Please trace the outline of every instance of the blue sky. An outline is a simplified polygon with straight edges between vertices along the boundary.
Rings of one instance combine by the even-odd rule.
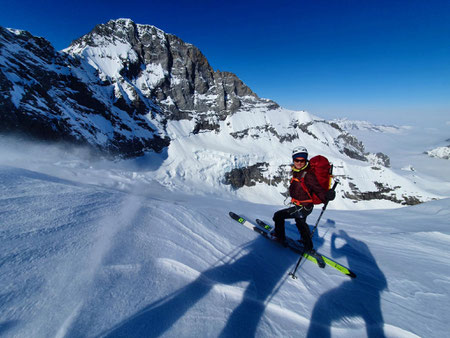
[[[450,1],[420,0],[344,0],[212,1],[134,1],[103,1],[10,1],[0,0],[0,26],[29,30],[32,34],[45,37],[58,49],[66,48],[71,41],[91,31],[95,25],[115,18],[130,18],[137,23],[154,25],[195,45],[205,54],[213,68],[236,73],[258,96],[273,99],[285,108],[304,110],[325,118],[365,119],[376,123],[436,126],[446,125],[450,130],[450,41]]]

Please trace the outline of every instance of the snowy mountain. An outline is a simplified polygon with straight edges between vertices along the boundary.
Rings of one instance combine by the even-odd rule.
[[[44,140],[65,141],[85,145],[123,157],[145,156],[140,161],[166,187],[187,192],[208,193],[219,191],[223,194],[264,203],[283,203],[289,178],[290,149],[298,145],[306,146],[311,155],[322,154],[328,157],[334,165],[336,176],[339,180],[337,208],[381,208],[415,204],[446,196],[418,187],[413,181],[390,169],[390,157],[378,151],[367,152],[363,143],[335,122],[329,122],[305,112],[283,109],[273,101],[260,98],[232,73],[214,71],[198,48],[152,26],[137,24],[128,19],[118,19],[96,26],[93,31],[77,40],[62,52],[55,51],[47,41],[23,31],[1,28],[0,33],[0,89],[2,93],[0,129],[3,133],[23,133]]]
[[[349,211],[327,210],[313,240],[318,251],[351,268],[358,276],[352,280],[329,267],[322,269],[305,260],[297,272],[298,279],[292,280],[287,274],[294,268],[298,255],[267,240],[229,218],[228,211],[232,210],[251,220],[257,217],[269,221],[280,205],[256,204],[225,198],[219,194],[205,197],[169,191],[159,184],[152,173],[135,171],[132,164],[137,160],[116,163],[109,161],[91,160],[48,145],[9,143],[0,141],[0,213],[2,217],[0,232],[2,247],[0,254],[0,335],[8,337],[192,337],[322,337],[328,335],[335,337],[445,337],[450,329],[446,314],[450,311],[449,258],[450,234],[448,230],[450,200],[446,199],[393,210]],[[287,222],[287,233],[297,239],[298,234],[293,222]],[[308,219],[310,225],[317,219],[320,209],[316,209]]]
[[[1,64],[0,88],[3,94],[1,109],[2,117],[1,130],[30,134],[40,139],[69,141],[87,144],[97,148],[128,157],[139,156],[145,151],[152,150],[159,152],[171,142],[166,133],[167,120],[195,120],[194,134],[204,130],[215,130],[219,121],[240,108],[247,109],[260,106],[278,107],[273,101],[260,99],[232,73],[213,71],[206,59],[197,48],[152,26],[136,24],[129,20],[119,19],[95,27],[93,31],[77,40],[63,53],[56,52],[47,40],[33,36],[27,32],[0,28]]]
[[[349,132],[357,130],[361,130],[377,132],[388,133],[397,133],[404,129],[409,127],[400,127],[393,125],[376,125],[370,122],[366,121],[355,120],[341,119],[336,119],[331,121],[336,124],[341,128]]]
[[[146,111],[138,112],[136,108],[126,111],[119,108],[120,104],[113,94],[113,86],[101,81],[97,76],[95,69],[82,68],[80,60],[54,50],[50,43],[44,39],[35,37],[24,31],[0,28],[0,89],[2,93],[0,109],[1,118],[0,131],[7,133],[18,133],[44,140],[65,141],[78,144],[87,144],[97,149],[127,156],[142,155],[144,149],[152,149],[159,151],[169,143],[158,120],[148,118],[157,107],[151,107]],[[97,84],[97,90],[91,90]]]
[[[425,153],[431,157],[432,157],[444,159],[450,159],[450,145],[447,146],[439,147],[428,151]]]
[[[216,130],[218,122],[240,109],[249,109],[259,106],[265,106],[269,108],[276,108],[277,104],[269,100],[260,99],[232,73],[226,72],[214,71],[203,54],[194,46],[153,26],[137,24],[128,19],[118,19],[95,27],[93,31],[72,43],[64,52],[83,60],[82,66],[88,73],[92,67],[97,71],[100,79],[113,85],[115,97],[125,103],[132,103],[134,107],[141,107],[144,111],[150,109],[147,100],[157,103],[160,113],[171,120],[195,119],[196,123],[195,133],[204,130]]]

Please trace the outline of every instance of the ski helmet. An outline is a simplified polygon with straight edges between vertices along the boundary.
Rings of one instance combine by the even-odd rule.
[[[293,159],[300,158],[304,158],[306,161],[308,158],[308,152],[306,148],[302,146],[298,146],[300,147],[295,147],[292,152],[292,157]]]

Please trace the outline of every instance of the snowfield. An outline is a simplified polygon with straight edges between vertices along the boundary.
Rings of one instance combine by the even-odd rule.
[[[155,180],[154,171],[139,167],[140,161],[120,163],[86,160],[81,149],[76,154],[45,146],[19,148],[3,143],[0,152],[0,236],[2,247],[0,254],[0,335],[8,337],[217,337],[362,337],[366,336],[407,337],[446,337],[450,331],[450,198],[434,201],[411,207],[383,210],[326,210],[314,241],[317,250],[347,266],[358,275],[353,280],[328,267],[322,270],[309,261],[302,262],[295,281],[288,276],[299,258],[294,252],[278,246],[232,220],[227,214],[231,210],[251,220],[257,217],[270,222],[274,212],[284,206],[251,203],[230,194],[217,192],[196,194],[196,186],[191,187],[191,193],[163,186]],[[292,220],[287,226],[288,235],[299,238]],[[313,225],[321,211],[318,206],[308,220]]]

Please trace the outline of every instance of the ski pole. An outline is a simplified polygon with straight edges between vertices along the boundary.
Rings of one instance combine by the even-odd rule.
[[[302,253],[301,253],[297,263],[293,272],[290,272],[289,275],[290,277],[291,275],[292,279],[297,279],[296,275],[295,274],[299,266],[301,261],[302,261],[303,255],[305,251],[303,249]]]
[[[320,220],[327,206],[329,201],[326,201],[318,218],[311,234],[311,240],[318,226]],[[303,255],[305,253],[305,249],[301,254],[299,258],[295,268],[293,272],[289,273],[290,276],[294,279],[298,278],[295,275],[296,272],[299,266],[301,261],[302,261]],[[336,180],[332,188],[330,189],[334,191],[339,182]]]
[[[326,201],[319,216],[313,229],[311,233],[311,239],[312,239],[315,232],[318,226],[320,220],[329,202],[330,201]],[[329,189],[335,191],[336,188],[339,182],[336,180],[331,189]]]

